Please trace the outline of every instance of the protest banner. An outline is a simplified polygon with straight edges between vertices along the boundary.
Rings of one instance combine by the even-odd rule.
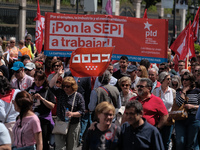
[[[112,60],[119,60],[122,55],[126,55],[130,61],[139,61],[144,58],[148,60],[153,63],[167,62],[168,27],[168,21],[164,19],[150,19],[136,18],[120,16],[107,17],[104,15],[80,15],[68,14],[50,13],[46,13],[45,16],[45,46],[44,44],[45,55],[49,56],[53,56],[70,57],[72,52],[73,51],[80,47],[109,47],[116,46],[112,56]]]
[[[79,48],[72,52],[71,58],[70,61],[70,71],[71,71],[73,76],[79,77],[98,76],[102,75],[103,73],[107,68],[110,63],[112,54],[114,47],[97,47],[93,48]]]

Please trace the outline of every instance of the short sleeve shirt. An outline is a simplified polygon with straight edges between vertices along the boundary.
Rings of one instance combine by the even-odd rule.
[[[30,146],[36,144],[35,135],[33,134],[40,132],[41,132],[41,130],[40,121],[38,117],[34,114],[35,115],[24,117],[22,120],[21,128],[19,127],[20,123],[20,119],[18,119],[13,128],[14,142],[14,146],[19,147],[23,147]]]
[[[142,103],[143,108],[143,112],[144,112],[143,116],[147,121],[149,123],[154,126],[159,122],[159,118],[163,116],[168,114],[168,112],[163,102],[160,98],[155,96],[156,95],[151,94],[151,96],[145,100],[143,101],[138,97],[134,97],[129,100],[137,100]]]

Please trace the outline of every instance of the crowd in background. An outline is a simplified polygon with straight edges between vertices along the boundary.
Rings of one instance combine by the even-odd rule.
[[[200,102],[200,65],[197,58],[191,58],[189,67],[186,69],[185,61],[181,60],[178,63],[178,71],[175,70],[175,65],[171,57],[171,51],[168,52],[168,62],[157,64],[151,64],[147,59],[143,59],[139,62],[130,62],[126,56],[122,56],[119,61],[111,61],[106,71],[100,77],[77,77],[72,75],[69,66],[70,58],[54,57],[47,57],[43,53],[38,54],[36,48],[32,42],[32,37],[29,33],[24,40],[20,40],[17,46],[15,37],[12,37],[7,41],[3,35],[0,39],[0,144],[0,148],[18,150],[23,148],[29,150],[48,150],[51,148],[58,150],[64,149],[73,150],[81,146],[85,150],[109,149],[113,150],[118,149],[122,149],[127,150],[132,149],[169,150],[173,149],[180,150],[187,150],[191,149],[198,150],[200,141],[199,134],[200,121],[196,117]],[[188,118],[173,122],[170,113],[174,104],[180,106],[184,103],[188,114]],[[65,121],[66,116],[70,118],[70,125],[67,135],[57,134],[53,135],[52,132],[55,124],[55,120]]]

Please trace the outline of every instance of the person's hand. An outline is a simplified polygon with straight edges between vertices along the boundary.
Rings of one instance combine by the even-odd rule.
[[[70,118],[73,117],[73,112],[69,111],[68,112],[67,111],[65,115]]]
[[[57,72],[59,76],[64,73],[64,71],[61,66],[58,70],[58,72]]]
[[[35,93],[37,94],[34,94],[34,98],[40,100],[44,100],[44,99],[39,93]]]
[[[184,107],[185,108],[188,110],[195,108],[194,107],[194,105],[190,104],[185,104]]]
[[[188,87],[183,87],[182,92],[186,93],[190,88],[190,86],[186,86]]]
[[[95,130],[95,124],[97,124],[97,122],[93,122],[88,129],[89,130]]]

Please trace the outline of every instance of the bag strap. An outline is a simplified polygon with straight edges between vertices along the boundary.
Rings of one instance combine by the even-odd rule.
[[[44,99],[46,99],[48,91],[48,88],[45,93]]]
[[[100,88],[104,89],[108,95],[111,99],[113,104],[115,107],[116,109],[117,106],[115,101],[109,90],[103,86],[100,86]]]
[[[6,123],[8,116],[12,108],[12,103],[11,101],[10,103],[10,105],[9,110],[5,118],[4,123]],[[10,101],[12,100],[13,95],[14,91],[13,89],[10,95]]]
[[[75,92],[75,93],[72,104],[71,113],[73,111],[75,100],[77,92]]]

